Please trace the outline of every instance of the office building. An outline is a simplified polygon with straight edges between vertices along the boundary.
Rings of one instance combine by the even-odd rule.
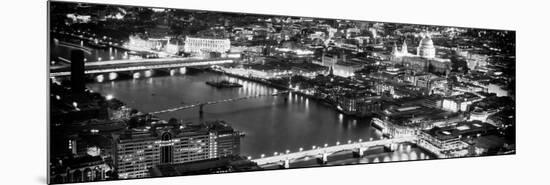
[[[178,164],[217,158],[221,156],[226,156],[237,155],[239,151],[239,136],[232,128],[221,122],[213,122],[197,125],[187,125],[183,126],[175,125],[162,124],[144,128],[131,130],[115,137],[115,151],[114,161],[120,178],[124,179],[129,178],[140,178],[149,176],[149,169],[156,165],[165,164]]]

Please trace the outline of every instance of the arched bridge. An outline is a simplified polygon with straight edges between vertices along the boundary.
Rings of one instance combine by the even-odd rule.
[[[280,154],[276,153],[272,156],[258,158],[256,159],[251,160],[259,165],[274,164],[280,164],[287,168],[288,168],[291,161],[302,158],[309,157],[317,157],[325,163],[327,162],[327,157],[332,154],[342,151],[352,151],[356,152],[360,157],[369,147],[380,146],[387,146],[391,149],[394,150],[398,143],[407,142],[414,142],[417,140],[417,136],[411,135],[409,136],[403,136],[395,138],[376,140],[362,141],[354,143],[342,144],[338,144],[333,146],[329,146],[325,145],[325,147],[314,148],[310,150],[302,150],[295,152],[290,152],[282,153]]]
[[[205,66],[225,64],[233,63],[233,59],[229,58],[203,59],[175,58],[157,58],[155,59],[148,59],[126,60],[116,60],[99,62],[95,62],[85,63],[85,74],[108,73],[113,72],[132,71],[136,71],[156,69],[179,68],[186,67],[201,66]],[[70,66],[59,68],[52,68],[50,71],[50,77],[63,76],[70,76]]]

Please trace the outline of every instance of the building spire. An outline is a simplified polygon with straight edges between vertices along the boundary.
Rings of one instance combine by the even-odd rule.
[[[394,41],[393,47],[392,54],[395,55],[399,52],[398,51],[397,45]]]
[[[401,52],[404,54],[408,53],[408,48],[407,47],[406,40],[403,40],[403,42]]]

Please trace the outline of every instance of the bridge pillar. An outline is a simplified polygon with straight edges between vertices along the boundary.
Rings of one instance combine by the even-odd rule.
[[[169,72],[170,76],[172,76],[176,75],[177,71],[177,69],[170,69]]]
[[[398,145],[395,143],[391,143],[389,144],[388,144],[384,146],[385,150],[389,152],[393,152],[397,149]]]
[[[186,67],[182,67],[182,69],[181,67],[179,71],[180,73],[181,74],[186,74],[187,70],[187,68]]]
[[[139,79],[141,77],[141,73],[139,72],[134,72],[132,75],[134,79]]]
[[[114,72],[110,72],[112,73],[109,73],[109,80],[110,80],[113,81],[111,80],[116,80],[118,76],[118,73]]]
[[[327,164],[328,159],[328,155],[327,153],[323,153],[321,157],[322,158],[318,158],[318,162],[323,165],[326,164]]]
[[[353,152],[353,156],[356,157],[363,157],[364,153],[368,148],[360,147],[358,148]]]
[[[285,159],[283,164],[283,168],[288,169],[290,166],[290,160],[289,159]]]
[[[104,81],[105,79],[105,78],[103,74],[100,74],[96,76],[96,81],[100,83]]]
[[[144,76],[148,78],[153,76],[153,70],[149,69],[150,70],[146,70],[144,73]]]

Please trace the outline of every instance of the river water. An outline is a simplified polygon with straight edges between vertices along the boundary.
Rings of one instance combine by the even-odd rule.
[[[301,147],[305,149],[326,144],[333,145],[338,141],[344,143],[349,140],[356,141],[360,139],[366,140],[371,138],[376,139],[380,138],[380,134],[373,128],[369,126],[369,119],[363,119],[348,118],[327,106],[302,96],[291,93],[287,95],[262,97],[204,106],[204,120],[225,120],[236,130],[243,131],[247,134],[241,141],[241,154],[255,158],[263,154],[269,155],[275,152],[283,152],[287,150],[296,151]],[[101,83],[88,84],[89,88],[105,95],[110,94],[126,103],[130,106],[144,112],[151,112],[194,103],[214,100],[218,100],[262,94],[272,94],[276,89],[257,83],[238,79],[210,72],[201,72],[191,75],[165,76],[142,79],[135,79]],[[175,118],[189,122],[199,122],[199,109],[189,109],[157,115],[164,119]],[[205,84],[209,80],[220,80],[226,79],[244,84],[242,88],[224,89],[218,89]]]
[[[269,157],[275,152],[282,153],[287,150],[297,151],[301,148],[310,149],[314,146],[334,145],[338,142],[346,144],[349,140],[353,141],[373,139],[380,139],[381,133],[369,125],[370,119],[360,119],[347,117],[330,107],[308,98],[291,93],[287,95],[273,96],[268,96],[204,106],[204,120],[225,120],[235,129],[246,133],[245,137],[241,139],[241,155],[259,159],[262,153]],[[104,95],[110,94],[126,103],[130,106],[144,112],[151,112],[180,106],[186,104],[263,94],[270,94],[276,92],[276,89],[262,84],[210,72],[200,72],[199,73],[171,76],[158,76],[150,78],[134,79],[88,84],[89,88]],[[419,158],[427,154],[417,148],[401,145],[402,149],[392,153],[369,155],[363,158],[350,158],[351,154],[346,157],[334,157],[335,162],[328,164],[349,164],[369,162],[385,162]],[[177,118],[186,122],[192,122],[196,123],[200,120],[198,108],[165,113],[156,115],[163,119]],[[204,84],[210,80],[225,80],[239,82],[244,87],[229,89],[220,89]],[[297,166],[310,166],[316,163],[306,162]]]
[[[92,49],[90,53],[85,53],[84,57],[85,57],[86,62],[92,62],[110,60],[115,60],[128,59],[129,55],[128,55],[127,51],[120,49],[109,47],[102,49]],[[70,53],[72,49],[54,43],[50,44],[51,54],[54,58],[52,60],[59,62],[63,62],[63,60],[70,60]],[[85,47],[90,47],[88,44],[84,44]],[[80,43],[72,43],[78,45]]]

